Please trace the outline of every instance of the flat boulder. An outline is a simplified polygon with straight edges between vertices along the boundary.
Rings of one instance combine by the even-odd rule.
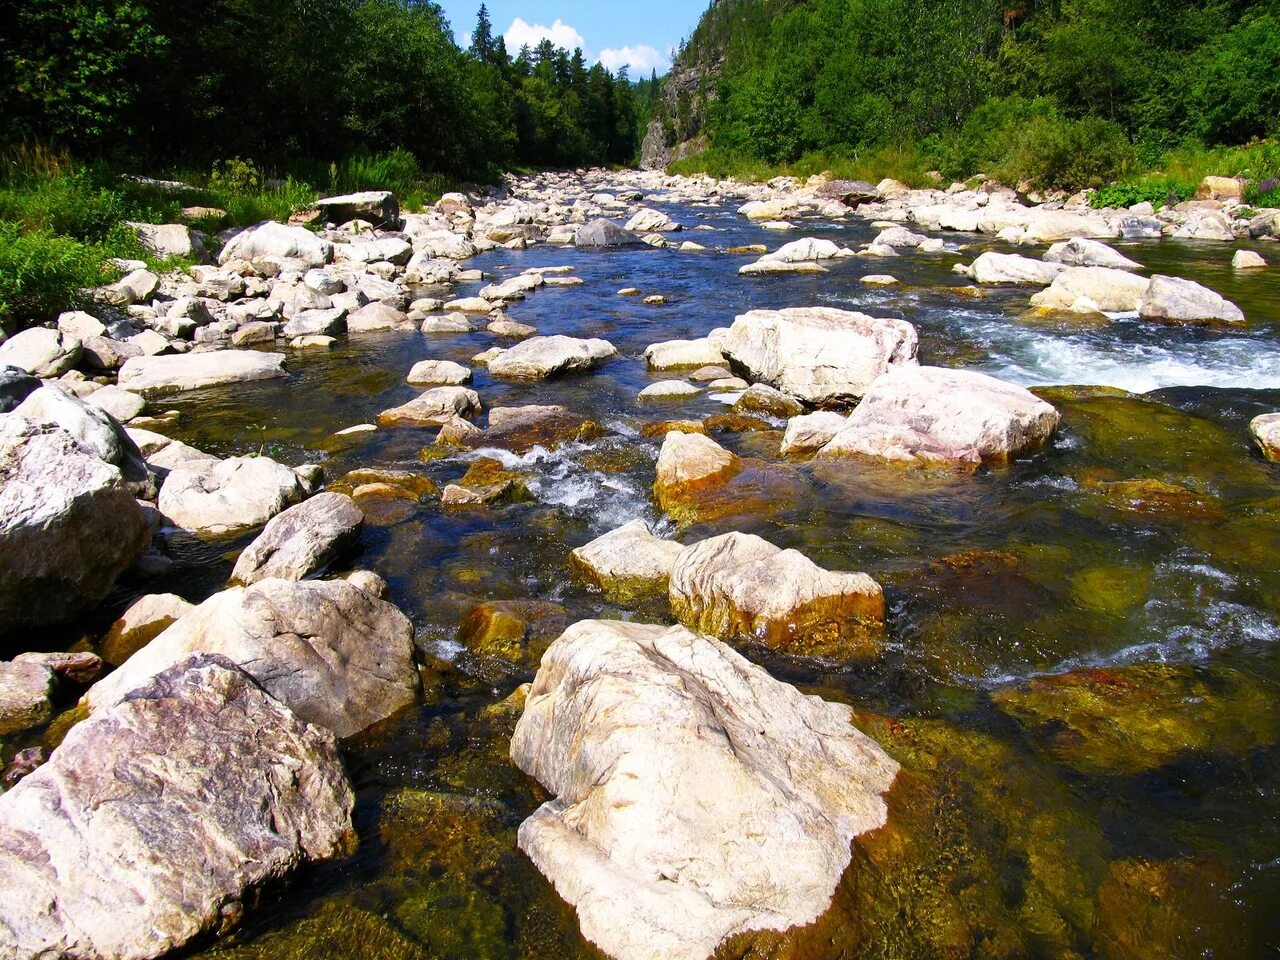
[[[1167,324],[1242,326],[1246,322],[1244,313],[1239,307],[1208,288],[1187,279],[1157,275],[1152,277],[1150,285],[1138,309],[1141,318]]]
[[[521,380],[539,380],[562,374],[587,371],[618,354],[616,348],[607,341],[598,338],[584,339],[557,335],[533,337],[505,350],[488,362],[489,373],[496,377]]]
[[[669,597],[674,617],[691,629],[726,640],[755,641],[787,653],[841,660],[869,657],[879,653],[884,640],[885,602],[882,587],[866,574],[830,572],[816,565],[797,550],[783,550],[759,537],[735,532],[705,540],[683,549],[670,574]]]
[[[885,197],[878,188],[866,182],[857,180],[835,180],[824,184],[818,188],[817,195],[824,198],[837,200],[851,207],[856,207],[863,203],[873,203],[881,200]]]
[[[196,462],[183,465],[171,470],[160,491],[158,506],[162,514],[175,526],[206,536],[229,536],[263,525],[273,517],[305,497],[305,488],[299,476],[290,468],[266,457],[236,457],[210,463]]]
[[[840,255],[842,249],[830,240],[811,238],[805,238],[787,243],[774,252],[761,257],[762,261],[789,263],[798,263],[834,259]]]
[[[378,228],[396,229],[400,224],[400,211],[397,197],[390,191],[364,191],[356,193],[319,199],[314,205],[331,223],[342,224],[354,220],[365,221]]]
[[[1078,237],[1053,244],[1043,257],[1046,262],[1058,263],[1073,267],[1097,267],[1124,270],[1141,270],[1143,265],[1126,257],[1112,247],[1099,241]]]
[[[38,327],[33,327],[16,334],[0,343],[0,364],[18,368],[33,376],[40,378],[54,378],[73,368],[79,360],[82,352],[82,342],[80,338],[62,331]]]
[[[284,367],[285,358],[283,354],[235,350],[222,350],[174,355],[130,357],[119,370],[118,383],[122,387],[147,397],[156,397],[215,386],[287,377]]]
[[[233,237],[224,247],[219,256],[219,263],[224,265],[233,260],[249,261],[260,258],[297,260],[311,267],[320,267],[333,260],[334,248],[332,243],[302,227],[289,226],[274,222],[266,222],[258,226],[245,230]]]
[[[977,257],[968,269],[968,275],[978,283],[990,285],[1028,285],[1049,286],[1067,267],[1063,264],[1046,262],[1016,255],[987,252]]]
[[[803,695],[717,641],[677,627],[585,620],[570,627],[546,652],[511,742],[512,761],[554,795],[519,827],[518,845],[577,912],[583,935],[616,960],[705,960],[724,939],[749,930],[782,930],[812,922],[826,910],[851,857],[852,838],[883,826],[889,818],[884,796],[896,778],[898,766],[876,743],[853,727],[851,708]]]
[[[351,498],[341,493],[321,493],[284,511],[269,521],[260,535],[238,558],[231,577],[232,583],[249,585],[269,577],[297,581],[322,573],[334,561],[358,545],[364,520],[363,513]]]
[[[862,455],[885,460],[964,464],[1003,463],[1045,447],[1061,419],[1054,408],[1025,389],[973,371],[926,367],[898,366],[877,380],[839,433],[817,453],[819,457]]]
[[[663,370],[686,368],[697,368],[722,365],[725,359],[718,344],[709,338],[701,338],[693,340],[674,340],[655,343],[648,346],[643,353],[650,369]]]
[[[416,363],[407,376],[407,383],[417,386],[434,386],[438,385],[455,386],[469,383],[472,379],[472,371],[461,364],[445,360],[426,360]]]
[[[626,604],[642,598],[666,595],[672,569],[683,548],[678,543],[655,536],[645,521],[637,519],[617,528],[570,552],[570,566],[580,578],[600,590],[613,602]]]
[[[641,237],[607,219],[599,218],[578,227],[574,235],[574,245],[581,248],[611,248],[644,245]]]
[[[482,408],[479,396],[474,390],[458,386],[443,386],[429,389],[408,403],[382,412],[378,418],[379,425],[391,427],[398,426],[439,426],[457,416],[467,417],[480,412]]]
[[[65,956],[142,960],[158,957],[229,924],[255,887],[280,880],[304,863],[333,859],[354,849],[353,796],[332,735],[304,722],[231,663],[217,657],[191,657],[137,686],[125,697],[72,728],[50,759],[0,798],[0,955],[17,958]]]
[[[1150,280],[1121,269],[1102,267],[1070,267],[1058,275],[1050,286],[1036,293],[1030,300],[1031,308],[1078,313],[1115,312],[1131,313],[1137,311],[1150,286]]]
[[[398,608],[342,580],[297,582],[268,578],[247,587],[236,587],[217,593],[168,628],[87,692],[86,701],[94,714],[128,698],[129,692],[194,653],[223,655],[249,673],[264,689],[305,721],[321,726],[344,739],[416,702],[421,686],[414,664],[413,626]]]
[[[876,378],[893,366],[917,364],[918,337],[913,325],[897,318],[874,318],[864,314],[824,307],[809,307],[778,310],[754,310],[738,317],[721,345],[726,358],[749,379],[764,382],[799,400],[812,404],[841,403],[861,397]]]
[[[143,553],[149,541],[149,526],[118,468],[104,461],[55,424],[33,422],[13,413],[0,417],[0,634],[19,627],[67,622],[93,608],[105,598],[120,575]]]

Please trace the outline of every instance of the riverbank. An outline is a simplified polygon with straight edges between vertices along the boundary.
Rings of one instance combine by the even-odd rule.
[[[1273,260],[1276,217],[1224,198],[1181,209],[1094,210],[1081,199],[1033,205],[993,183],[946,191],[794,179],[765,184],[595,171],[513,178],[496,194],[449,194],[418,215],[383,193],[328,199],[312,229],[276,223],[209,240],[201,263],[173,273],[137,265],[84,309],[0,344],[5,377],[4,507],[7,569],[5,689],[29,692],[3,737],[11,789],[0,800],[0,923],[23,947],[107,954],[107,926],[132,956],[180,945],[210,957],[599,955],[704,955],[719,942],[763,955],[861,955],[890,942],[901,956],[1256,953],[1280,941],[1272,868],[1280,850],[1264,801],[1275,785],[1280,587],[1271,560],[1280,523],[1264,415],[1280,408],[1279,290]],[[89,865],[146,837],[146,877],[126,857],[105,891],[60,881],[19,851],[71,849]],[[54,837],[47,799],[115,820]],[[191,829],[146,833],[136,811]],[[217,870],[182,872],[217,849]]]

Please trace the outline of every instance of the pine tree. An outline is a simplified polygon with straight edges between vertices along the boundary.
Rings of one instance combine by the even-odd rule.
[[[478,61],[485,63],[495,63],[496,46],[492,33],[492,24],[486,5],[482,3],[478,12],[476,26],[472,36],[471,53]]]

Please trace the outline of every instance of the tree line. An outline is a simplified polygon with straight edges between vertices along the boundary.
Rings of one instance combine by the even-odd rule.
[[[230,157],[247,157],[267,166],[400,149],[411,151],[423,168],[463,177],[489,176],[509,167],[631,162],[636,153],[656,78],[633,84],[624,68],[615,73],[586,63],[581,50],[559,50],[548,41],[509,54],[482,4],[469,51],[460,49],[439,6],[426,0],[211,0],[198,4],[156,0],[9,0],[0,4],[0,140],[61,145],[81,156],[166,165],[208,164]]]

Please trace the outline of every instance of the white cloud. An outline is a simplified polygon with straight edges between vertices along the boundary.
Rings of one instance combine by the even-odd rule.
[[[653,46],[645,44],[639,44],[634,46],[628,45],[622,47],[602,50],[599,56],[600,63],[610,71],[615,71],[625,64],[629,66],[632,77],[637,78],[642,74],[646,75],[655,69],[660,73],[665,72],[670,66],[670,61],[663,53]]]
[[[572,51],[576,48],[586,49],[586,42],[582,35],[573,27],[557,18],[550,27],[540,24],[531,24],[517,16],[503,36],[508,50],[514,58],[524,44],[534,49],[543,38],[549,38],[554,46]]]

